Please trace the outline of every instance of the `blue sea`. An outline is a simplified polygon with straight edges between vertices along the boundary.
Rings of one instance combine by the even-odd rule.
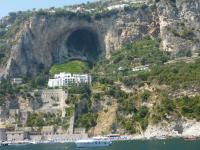
[[[169,140],[141,140],[117,142],[113,142],[112,146],[108,147],[100,148],[84,148],[84,150],[200,150],[200,140],[194,141],[186,141],[182,139],[173,139]],[[79,148],[76,148],[75,144],[71,144],[68,143],[64,144],[48,144],[28,145],[14,145],[10,146],[0,147],[0,150],[76,150]]]

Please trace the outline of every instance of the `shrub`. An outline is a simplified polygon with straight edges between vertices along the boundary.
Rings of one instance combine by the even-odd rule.
[[[85,114],[81,115],[81,116],[77,121],[77,123],[76,123],[78,127],[83,127],[87,129],[85,130],[87,130],[92,127],[96,126],[96,123],[98,115],[94,113],[89,113]]]
[[[150,93],[148,90],[144,90],[143,94],[141,96],[143,102],[147,102],[148,101],[151,94]]]
[[[190,50],[182,50],[178,51],[178,53],[176,55],[176,57],[191,57],[192,55],[192,51]]]

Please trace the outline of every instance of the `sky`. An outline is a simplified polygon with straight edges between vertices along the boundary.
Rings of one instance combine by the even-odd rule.
[[[76,4],[81,3],[85,3],[89,1],[96,1],[94,0],[0,0],[0,18],[7,15],[10,12],[21,11],[30,9],[31,11],[34,8],[38,9],[41,8],[58,7],[63,7],[61,6]]]

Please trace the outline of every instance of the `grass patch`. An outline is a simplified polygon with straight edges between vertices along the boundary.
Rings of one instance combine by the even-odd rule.
[[[50,72],[51,75],[57,74],[61,72],[74,73],[87,73],[89,71],[89,67],[90,68],[88,63],[86,62],[81,61],[77,60],[72,60],[74,61],[70,61],[62,64],[56,64],[51,67]]]

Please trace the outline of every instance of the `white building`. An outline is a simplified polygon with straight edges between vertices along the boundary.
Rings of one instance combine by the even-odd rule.
[[[134,72],[141,71],[149,70],[149,65],[144,65],[146,66],[139,66],[132,68],[133,73]]]
[[[11,80],[12,84],[22,84],[23,80],[22,78],[12,78],[12,82]]]
[[[11,142],[10,141],[14,142],[12,141],[19,141],[17,142],[21,141],[20,142],[25,140],[26,138],[27,140],[28,134],[27,136],[27,132],[21,131],[8,131],[6,132],[7,140],[7,141]]]
[[[113,5],[106,8],[109,10],[114,10],[114,9],[118,10],[122,10],[130,5],[126,4],[120,4],[118,5]]]
[[[61,73],[59,74],[55,74],[54,79],[49,79],[48,84],[49,87],[59,87],[66,86],[70,84],[79,84],[83,83],[87,84],[91,84],[91,75],[85,74],[77,74],[65,73]]]

